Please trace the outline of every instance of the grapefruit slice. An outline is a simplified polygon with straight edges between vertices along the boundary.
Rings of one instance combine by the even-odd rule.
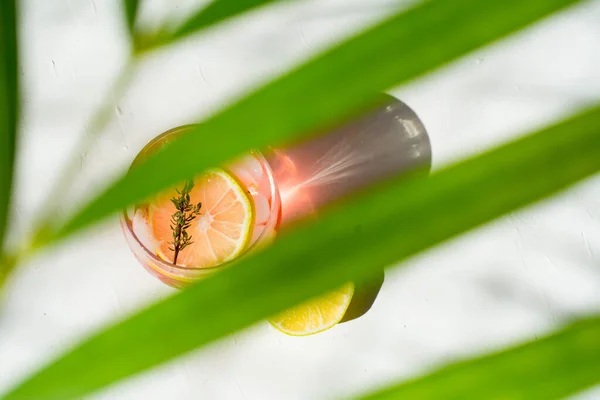
[[[178,256],[177,265],[186,267],[199,268],[208,268],[227,262],[239,256],[247,247],[252,236],[254,221],[254,207],[250,196],[242,185],[232,176],[223,170],[219,169],[214,169],[194,180],[194,186],[190,194],[191,204],[201,203],[200,215],[196,216],[187,231],[192,238],[192,243],[181,251]],[[172,262],[174,255],[169,243],[172,239],[171,216],[177,211],[170,199],[178,195],[174,187],[150,205],[149,210],[149,217],[152,233],[158,244],[157,255],[167,261]]]

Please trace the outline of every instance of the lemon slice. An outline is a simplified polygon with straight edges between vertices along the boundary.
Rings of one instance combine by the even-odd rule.
[[[195,179],[193,188],[190,194],[190,200],[192,204],[202,203],[200,214],[191,223],[187,231],[192,238],[192,243],[181,251],[178,256],[177,264],[184,267],[205,268],[215,266],[231,260],[239,256],[247,247],[252,236],[254,221],[254,206],[249,194],[238,180],[223,170],[215,169]],[[158,243],[157,254],[167,261],[172,262],[174,253],[169,248],[172,240],[171,217],[176,210],[170,199],[178,195],[174,188],[149,205],[149,217],[152,233]]]
[[[298,336],[302,336],[314,334],[328,329],[336,325],[343,317],[351,301],[354,291],[354,284],[348,283],[339,289],[317,298],[311,300],[279,314],[273,317],[269,320],[272,325],[280,331],[289,335]]]

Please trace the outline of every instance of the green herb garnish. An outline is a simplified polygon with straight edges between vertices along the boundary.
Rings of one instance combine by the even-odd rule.
[[[173,237],[173,241],[168,243],[172,246],[168,248],[174,252],[173,264],[177,264],[177,259],[179,254],[184,248],[193,243],[192,236],[188,234],[187,230],[196,216],[200,215],[201,203],[194,205],[190,203],[190,193],[195,184],[192,180],[188,180],[181,191],[177,190],[179,197],[173,197],[171,200],[177,210],[171,217],[171,226]]]

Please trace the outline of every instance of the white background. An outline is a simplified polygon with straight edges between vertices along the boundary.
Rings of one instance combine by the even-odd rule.
[[[98,399],[328,399],[365,392],[397,379],[411,377],[459,358],[539,336],[574,317],[600,311],[600,179],[596,177],[549,201],[507,217],[405,263],[404,268],[390,270],[374,308],[364,317],[309,338],[284,337],[265,322],[89,398]],[[114,106],[114,119],[93,152],[80,155],[81,177],[72,201],[63,205],[68,212],[80,198],[98,190],[125,168],[145,142],[168,128],[195,121],[308,56],[394,11],[395,1],[317,0],[270,8],[212,30],[169,51],[157,53],[144,61],[127,95]],[[435,168],[478,152],[573,112],[577,108],[600,99],[600,2],[592,0],[482,51],[467,56],[445,69],[392,92],[418,112],[430,132]],[[125,59],[127,45],[117,0],[28,0],[22,6],[22,40],[23,126],[19,147],[13,237],[29,232],[32,218],[75,143],[94,107],[98,105]],[[0,313],[0,392],[95,329],[173,292],[139,266],[123,240],[116,218],[102,226],[25,264],[9,284]],[[142,15],[144,23],[182,16],[195,2],[165,1],[146,1]],[[591,391],[577,398],[600,398],[600,392]]]

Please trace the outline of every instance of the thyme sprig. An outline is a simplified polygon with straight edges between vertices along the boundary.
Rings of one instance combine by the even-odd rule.
[[[173,264],[177,264],[177,259],[180,252],[189,245],[193,243],[192,236],[188,234],[187,230],[196,216],[200,215],[201,203],[194,205],[190,203],[190,193],[194,186],[193,180],[188,180],[181,191],[177,189],[178,196],[172,198],[171,201],[174,205],[177,211],[171,217],[171,227],[173,238],[173,242],[167,242],[172,246],[168,248],[174,252],[173,260]]]

